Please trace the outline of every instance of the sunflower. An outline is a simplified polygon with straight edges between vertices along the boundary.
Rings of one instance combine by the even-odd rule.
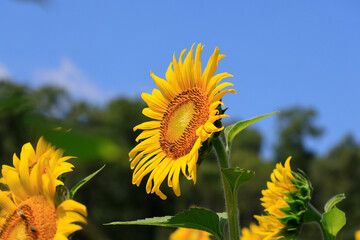
[[[210,240],[210,238],[211,234],[207,232],[199,230],[186,228],[178,228],[176,231],[171,234],[169,240]]]
[[[214,122],[228,116],[221,113],[218,108],[224,95],[229,92],[236,93],[233,89],[222,90],[226,87],[234,84],[226,82],[219,84],[222,79],[233,76],[227,73],[221,73],[214,76],[218,63],[226,55],[220,55],[217,47],[210,58],[204,72],[202,72],[200,57],[203,47],[200,43],[196,48],[195,59],[193,59],[193,44],[183,63],[182,59],[186,50],[182,51],[178,63],[174,55],[166,73],[166,80],[159,78],[151,71],[151,76],[160,90],[154,89],[152,94],[143,93],[142,97],[149,107],[143,109],[143,114],[153,120],[146,122],[134,127],[134,131],[143,130],[136,140],[141,142],[129,152],[131,164],[131,169],[134,169],[132,183],[139,186],[144,176],[150,174],[147,181],[146,188],[147,193],[155,193],[163,199],[167,197],[160,191],[160,186],[167,176],[169,188],[171,187],[176,195],[180,196],[179,176],[181,171],[187,179],[192,180],[196,183],[196,166],[199,155],[199,150],[203,143],[213,136],[215,132],[221,131],[224,127],[215,127]]]
[[[304,173],[296,173],[291,170],[290,164],[291,156],[286,161],[284,166],[279,162],[271,175],[271,182],[267,182],[268,189],[262,191],[263,197],[261,201],[267,215],[259,216],[255,216],[259,223],[259,228],[255,229],[255,233],[263,237],[264,240],[283,239],[294,239],[301,227],[304,215],[307,209],[308,203],[311,197],[312,188],[310,183]]]
[[[241,239],[244,240],[263,240],[264,238],[256,233],[257,232],[259,231],[259,226],[253,223],[251,223],[249,227],[249,228],[244,227],[241,231]]]
[[[19,159],[14,153],[13,160],[14,167],[3,165],[1,182],[8,186],[8,191],[0,191],[0,240],[10,239],[33,240],[66,240],[69,235],[74,232],[81,229],[81,226],[74,223],[86,223],[85,217],[87,213],[85,206],[70,199],[65,200],[59,204],[55,203],[57,186],[64,184],[58,179],[60,175],[66,172],[72,171],[73,165],[65,161],[73,157],[63,157],[63,151],[54,147],[42,138],[40,138],[35,152],[30,143],[24,144]]]

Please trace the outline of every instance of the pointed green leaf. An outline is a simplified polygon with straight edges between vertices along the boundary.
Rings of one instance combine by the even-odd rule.
[[[331,235],[335,237],[342,227],[346,224],[346,220],[345,213],[337,208],[338,207],[333,207],[331,210],[323,214],[322,217],[321,222],[323,226],[325,231],[326,231]]]
[[[278,111],[274,112],[269,114],[263,115],[250,119],[238,122],[231,125],[225,128],[224,132],[225,136],[226,144],[226,151],[229,151],[232,142],[235,136],[241,131],[252,124],[262,119],[272,115],[278,113]]]
[[[224,223],[227,218],[226,213],[217,214],[209,210],[202,208],[192,208],[188,210],[173,216],[157,217],[138,220],[134,221],[116,222],[109,223],[104,225],[150,225],[154,226],[175,227],[188,228],[200,230],[205,231],[213,235],[218,239],[223,240],[224,238],[223,228],[225,224]]]
[[[328,201],[325,205],[324,208],[325,212],[327,212],[333,209],[335,206],[337,204],[346,198],[344,193],[336,195],[329,200]]]
[[[225,178],[227,182],[230,186],[232,190],[233,195],[235,195],[237,190],[240,185],[250,180],[254,177],[255,173],[256,172],[248,170],[237,168],[224,168],[226,169],[222,169],[222,171],[224,174]]]
[[[101,171],[106,165],[103,165],[102,167],[95,172],[91,174],[77,183],[70,191],[70,199],[73,199],[74,196],[77,191],[78,190],[86,183]]]

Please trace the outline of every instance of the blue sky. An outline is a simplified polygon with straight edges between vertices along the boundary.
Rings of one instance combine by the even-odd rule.
[[[233,81],[238,94],[224,97],[224,102],[230,108],[228,112],[234,120],[244,119],[297,105],[318,109],[317,124],[326,130],[323,137],[308,144],[320,153],[324,153],[347,133],[352,133],[359,140],[360,132],[359,92],[360,60],[360,1],[305,0],[297,1],[282,0],[214,1],[127,1],[109,0],[105,1],[87,0],[67,1],[51,0],[43,5],[11,0],[1,0],[0,5],[0,76],[7,76],[33,87],[46,83],[56,84],[68,88],[76,99],[86,99],[94,103],[104,103],[112,97],[122,95],[134,98],[139,96],[141,92],[151,92],[155,85],[150,76],[150,70],[163,77],[174,52],[178,55],[185,48],[189,49],[192,44],[202,42],[205,46],[202,59],[206,62],[216,46],[227,56],[219,65],[218,72],[228,72],[234,75]],[[263,120],[255,125],[265,133],[265,154],[269,154],[271,146],[276,139],[275,122],[274,118]]]

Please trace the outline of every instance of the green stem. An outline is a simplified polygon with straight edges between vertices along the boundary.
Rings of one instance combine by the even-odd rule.
[[[334,236],[327,232],[323,225],[321,221],[322,217],[321,213],[310,203],[308,203],[308,209],[305,218],[305,222],[316,222],[319,226],[323,234],[323,239],[326,240],[334,240],[335,238]]]
[[[237,205],[237,194],[235,193],[233,194],[231,187],[227,184],[223,171],[221,171],[222,169],[229,168],[229,160],[223,144],[220,138],[214,138],[213,141],[214,147],[216,151],[221,169],[220,170],[222,177],[222,181],[224,189],[226,205],[226,209],[228,214],[229,230],[230,236],[230,240],[239,240],[240,238],[239,230],[240,226],[239,221],[239,215]]]

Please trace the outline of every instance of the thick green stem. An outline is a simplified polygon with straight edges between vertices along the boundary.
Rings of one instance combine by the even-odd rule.
[[[224,174],[221,170],[222,169],[229,168],[229,160],[223,144],[219,137],[212,140],[216,151],[218,158],[220,166],[220,171],[222,176],[222,181],[224,189],[226,205],[226,210],[227,210],[229,226],[230,240],[239,240],[240,238],[239,230],[240,226],[239,221],[239,215],[237,205],[237,196],[236,192],[233,194],[232,190],[229,184],[227,184],[227,180],[225,178]]]
[[[307,210],[305,222],[316,222],[319,226],[323,234],[323,239],[326,240],[334,240],[335,238],[335,237],[328,233],[324,227],[321,221],[322,216],[320,212],[310,203],[308,205],[308,210]]]

